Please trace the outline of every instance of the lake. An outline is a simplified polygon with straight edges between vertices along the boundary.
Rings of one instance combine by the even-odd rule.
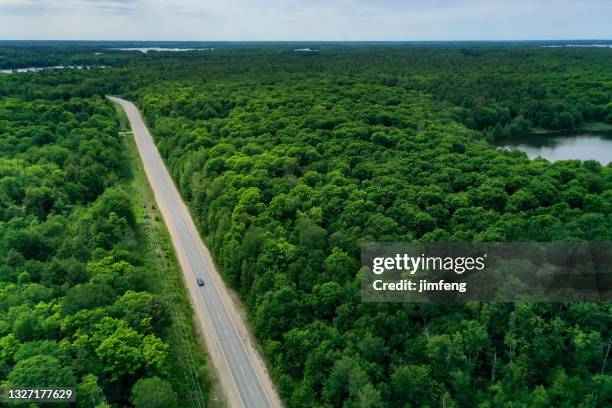
[[[109,48],[109,50],[128,51],[135,51],[140,52],[146,54],[149,52],[177,52],[200,51],[213,51],[215,48],[174,48],[152,47],[134,47],[130,48]]]
[[[612,159],[612,134],[584,133],[574,135],[564,134],[549,136],[532,136],[525,138],[515,139],[510,142],[497,141],[495,144],[504,148],[512,150],[519,150],[525,152],[530,159],[541,157],[551,161],[578,159],[579,160],[595,160],[606,166]]]
[[[32,72],[36,72],[48,70],[65,69],[78,69],[101,68],[105,68],[105,66],[75,66],[71,65],[69,66],[64,66],[58,65],[60,66],[36,67],[17,68],[11,69],[0,69],[0,73],[8,74],[17,73]]]

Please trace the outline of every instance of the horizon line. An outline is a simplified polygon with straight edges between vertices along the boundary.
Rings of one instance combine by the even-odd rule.
[[[241,43],[294,43],[298,42],[302,43],[306,42],[327,43],[379,43],[383,42],[388,43],[437,43],[460,42],[555,42],[578,41],[582,42],[591,41],[601,42],[608,41],[612,41],[612,38],[557,38],[553,39],[465,39],[443,40],[391,40],[379,39],[357,40],[315,40],[311,39],[297,40],[276,40],[272,39],[260,40],[212,40],[158,39],[123,39],[119,40],[115,39],[19,39],[0,39],[0,42],[194,42]]]
[[[130,40],[80,39],[20,39],[16,40],[12,39],[0,39],[0,43],[94,43],[98,42],[113,43],[222,43],[271,44],[275,43],[292,44],[298,43],[335,44],[378,44],[382,43],[393,44],[429,44],[458,43],[539,43],[547,42],[550,43],[592,42],[612,42],[612,38],[607,39],[603,38],[561,38],[559,39],[515,39],[511,40],[505,39],[480,39],[476,40],[472,39],[452,40]]]

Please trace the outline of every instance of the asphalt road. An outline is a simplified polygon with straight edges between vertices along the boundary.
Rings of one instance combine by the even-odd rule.
[[[107,98],[121,105],[128,117],[142,162],[158,206],[171,236],[172,242],[184,276],[199,327],[204,336],[209,354],[218,373],[221,385],[230,406],[262,408],[280,406],[280,402],[262,361],[255,350],[246,331],[246,326],[231,299],[216,269],[209,252],[203,243],[188,210],[174,184],[146,126],[136,106],[131,102],[115,97]],[[201,287],[196,284],[197,277],[204,279],[205,285]]]

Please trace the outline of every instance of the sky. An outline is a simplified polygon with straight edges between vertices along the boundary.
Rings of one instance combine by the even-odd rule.
[[[199,40],[206,41],[229,40],[297,40],[336,40],[341,41],[362,40],[416,41],[431,40],[503,40],[612,39],[612,0],[356,0],[103,0],[0,0],[0,40]]]

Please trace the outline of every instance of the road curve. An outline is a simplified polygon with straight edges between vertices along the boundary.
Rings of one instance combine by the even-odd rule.
[[[231,407],[260,408],[281,406],[280,400],[275,392],[262,360],[250,341],[245,324],[232,301],[225,285],[217,271],[207,248],[203,243],[190,215],[168,171],[137,108],[133,103],[120,98],[108,96],[108,99],[119,104],[127,114],[144,168],[159,208],[170,234],[175,251],[180,264],[199,327],[204,337],[210,357],[219,375],[221,385],[228,403]],[[201,287],[196,284],[196,278],[202,278],[206,284]]]

